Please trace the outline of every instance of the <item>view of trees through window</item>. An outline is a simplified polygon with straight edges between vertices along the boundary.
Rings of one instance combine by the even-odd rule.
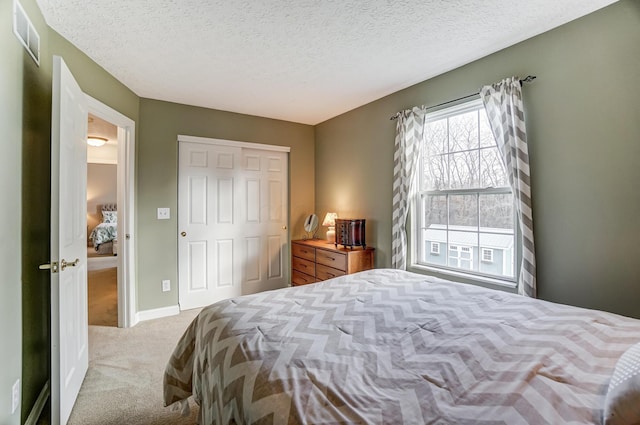
[[[440,111],[427,120],[419,172],[419,197],[418,208],[420,220],[418,245],[419,263],[423,264],[464,270],[501,277],[514,278],[514,202],[505,171],[482,104],[476,100],[462,108],[458,107],[451,108],[451,112]],[[491,249],[494,254],[490,262],[482,256],[482,249]],[[432,248],[434,244],[441,245],[438,251]]]

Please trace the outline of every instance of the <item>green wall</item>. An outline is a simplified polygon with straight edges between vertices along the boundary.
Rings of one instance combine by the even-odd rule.
[[[40,67],[31,59],[12,32],[12,1],[0,1],[0,51],[3,59],[0,63],[0,126],[2,137],[0,145],[0,189],[3,202],[0,208],[0,240],[12,242],[0,244],[0,265],[5,273],[0,289],[0,338],[3,342],[0,354],[0,424],[16,424],[24,422],[50,375],[50,278],[48,273],[38,270],[38,265],[50,261],[50,164],[52,55],[61,55],[85,92],[135,120],[138,114],[138,97],[46,25],[35,0],[23,0],[22,4],[40,36],[41,46]],[[21,407],[11,416],[11,386],[19,377],[22,383]]]
[[[316,126],[316,206],[318,211],[336,210],[341,215],[367,218],[367,242],[376,247],[376,267],[389,267],[391,263],[391,215],[395,122],[388,119],[396,112],[417,105],[433,105],[475,92],[482,86],[512,75],[537,75],[538,79],[523,88],[531,165],[539,297],[548,300],[640,317],[640,272],[637,247],[640,236],[640,141],[640,54],[640,0],[623,0],[604,9],[479,60],[356,109]]]
[[[50,375],[50,359],[49,354],[50,338],[50,276],[48,272],[39,270],[38,265],[49,262],[50,256],[50,150],[52,60],[46,53],[49,52],[48,28],[34,2],[23,2],[26,10],[41,36],[41,58],[39,68],[27,53],[23,51],[23,80],[22,103],[23,116],[22,127],[22,231],[22,285],[22,395],[21,416],[23,423]]]
[[[314,134],[311,126],[147,99],[141,99],[137,165],[138,235],[137,255],[138,285],[138,311],[178,305],[177,270],[177,200],[178,150],[177,135],[186,135],[285,146],[290,146],[290,185],[289,190],[290,204],[289,219],[292,239],[299,238],[303,235],[302,224],[306,215],[314,211]],[[169,207],[171,211],[171,220],[156,220],[157,207]],[[162,279],[170,279],[172,283],[170,292],[161,292]]]
[[[637,266],[638,253],[635,247],[640,236],[640,189],[640,168],[637,163],[640,158],[640,85],[637,80],[640,75],[640,0],[626,0],[467,65],[361,107],[316,126],[316,206],[319,211],[336,210],[342,216],[367,217],[367,242],[376,247],[376,267],[389,267],[391,263],[391,208],[395,122],[388,119],[398,111],[417,105],[434,105],[475,92],[482,86],[512,75],[537,75],[538,79],[524,87],[524,93],[532,177],[539,296],[544,299],[640,317],[640,272]],[[354,164],[352,158],[357,156],[362,160]]]

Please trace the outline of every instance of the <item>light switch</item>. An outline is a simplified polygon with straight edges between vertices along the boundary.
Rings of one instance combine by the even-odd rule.
[[[157,211],[157,219],[160,220],[170,219],[170,208],[158,208]]]

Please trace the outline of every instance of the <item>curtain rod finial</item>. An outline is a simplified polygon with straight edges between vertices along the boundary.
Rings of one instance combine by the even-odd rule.
[[[533,80],[537,78],[538,77],[530,75],[520,81],[523,82],[529,83],[533,81]]]

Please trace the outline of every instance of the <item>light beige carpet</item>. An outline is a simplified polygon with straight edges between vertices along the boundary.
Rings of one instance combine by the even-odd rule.
[[[124,329],[101,326],[89,326],[89,370],[83,384],[69,421],[69,425],[103,425],[120,424],[135,425],[196,424],[197,406],[192,403],[192,414],[188,417],[182,418],[179,412],[174,412],[162,405],[162,383],[164,366],[179,338],[199,310],[190,310],[175,316],[143,322],[132,328]]]

